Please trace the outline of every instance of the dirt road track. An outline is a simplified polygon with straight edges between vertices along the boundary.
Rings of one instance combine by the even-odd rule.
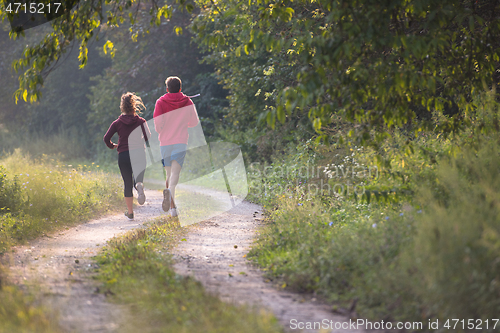
[[[85,223],[48,237],[43,237],[27,245],[18,247],[10,259],[11,271],[10,279],[26,289],[40,290],[44,296],[43,301],[46,305],[59,310],[60,315],[60,323],[65,332],[121,332],[120,325],[127,314],[127,309],[107,302],[104,295],[95,291],[98,285],[90,278],[95,267],[91,259],[109,239],[119,234],[139,227],[147,220],[162,214],[161,205],[162,195],[161,191],[146,191],[147,203],[135,210],[136,221],[129,221],[121,214],[108,216]],[[265,308],[273,312],[285,328],[291,329],[290,321],[294,319],[298,322],[320,322],[325,319],[340,322],[349,321],[345,317],[332,313],[327,306],[319,304],[313,299],[281,290],[265,280],[260,270],[249,265],[245,255],[249,250],[260,222],[261,208],[257,205],[245,201],[234,208],[220,215],[190,227],[190,232],[185,241],[181,241],[173,254],[177,262],[175,268],[177,273],[193,276],[203,284],[208,291],[217,294],[225,301],[249,304]],[[345,330],[334,330],[330,332],[348,332]]]

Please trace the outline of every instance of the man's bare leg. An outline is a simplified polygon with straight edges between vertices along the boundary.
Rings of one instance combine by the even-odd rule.
[[[165,166],[166,176],[166,187],[168,190],[169,186],[169,180],[171,176],[171,166]],[[171,207],[175,207],[174,202],[172,196],[171,197]]]
[[[165,182],[166,189],[163,191],[163,195],[162,208],[165,212],[168,212],[172,206],[172,199],[170,191],[168,188],[169,186],[171,175],[171,167],[169,166],[165,166],[166,181]]]
[[[168,187],[170,190],[171,194],[171,198],[172,208],[176,208],[175,201],[175,189],[178,183],[180,175],[181,168],[182,168],[180,164],[175,160],[174,159],[171,163],[170,177],[169,178]]]

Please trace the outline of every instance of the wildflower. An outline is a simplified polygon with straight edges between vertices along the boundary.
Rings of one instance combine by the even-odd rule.
[[[30,204],[30,207],[34,205],[32,204]]]
[[[387,216],[386,215],[385,220],[389,220],[389,216]]]
[[[377,226],[376,222],[375,224],[374,222],[372,225],[373,228],[376,228]]]
[[[328,225],[331,226],[333,225],[333,221],[330,221]]]
[[[298,203],[298,206],[302,206],[303,204],[302,203]]]
[[[403,216],[404,214],[405,213],[400,213],[399,216]]]
[[[422,213],[422,210],[418,210],[417,213],[420,213],[418,214]]]

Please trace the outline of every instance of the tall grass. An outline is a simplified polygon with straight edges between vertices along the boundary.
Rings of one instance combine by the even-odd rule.
[[[421,278],[419,294],[425,299],[427,310],[441,318],[491,319],[497,317],[500,311],[500,152],[496,142],[489,142],[477,152],[467,150],[450,161],[442,163],[437,172],[439,191],[427,188],[421,188],[421,195],[426,207],[425,212],[419,222],[414,244],[409,250],[405,259],[413,263]]]
[[[2,205],[2,212],[0,216],[0,253],[5,252],[12,245],[38,236],[64,226],[76,224],[97,214],[102,213],[112,208],[119,203],[122,191],[118,177],[110,176],[101,172],[96,164],[82,165],[68,165],[45,156],[35,159],[17,149],[13,154],[0,160],[0,165],[4,171],[1,178],[0,198]]]
[[[32,295],[28,295],[13,286],[3,286],[0,290],[0,333],[24,332],[57,333],[62,331],[58,325],[56,315],[49,309],[38,306]]]

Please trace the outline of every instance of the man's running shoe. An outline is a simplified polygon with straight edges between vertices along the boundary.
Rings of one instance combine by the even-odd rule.
[[[163,192],[163,198],[162,207],[163,211],[168,212],[170,208],[171,202],[171,194],[169,189],[165,189]]]
[[[127,212],[126,211],[124,215],[128,218],[129,222],[130,221],[134,220],[134,214],[132,213],[130,214]]]
[[[177,209],[178,208],[174,207],[170,209],[170,215],[173,217],[177,217],[178,215]]]
[[[136,186],[136,188],[138,192],[138,201],[139,205],[143,205],[145,203],[146,197],[144,191],[144,187],[142,183],[138,183]]]

